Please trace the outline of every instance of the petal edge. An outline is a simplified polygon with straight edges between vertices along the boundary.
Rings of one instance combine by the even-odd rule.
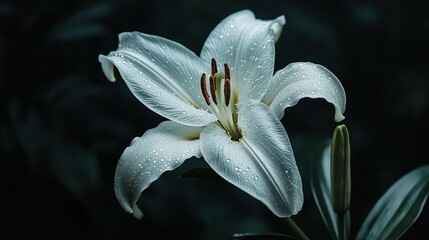
[[[335,115],[334,119],[338,122],[344,119],[343,113],[344,113],[346,106],[346,94],[341,83],[335,75],[327,69],[321,65],[308,62],[298,62],[290,64],[283,69],[276,72],[270,81],[270,85],[262,101],[271,107],[269,108],[276,114],[279,119],[283,118],[285,108],[293,106],[298,103],[299,100],[306,97],[313,98],[323,98],[334,105],[335,109]]]
[[[132,214],[137,218],[141,218],[143,214],[136,204],[143,190],[160,177],[162,173],[173,170],[181,165],[185,160],[194,156],[201,157],[201,153],[199,149],[199,135],[203,128],[199,128],[186,126],[170,121],[164,121],[155,128],[145,132],[142,137],[138,137],[134,138],[129,147],[125,149],[118,163],[115,174],[115,194],[119,202],[125,211]]]

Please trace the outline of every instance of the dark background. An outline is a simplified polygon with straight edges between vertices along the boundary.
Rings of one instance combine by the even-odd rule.
[[[292,233],[283,221],[272,214],[262,204],[223,181],[195,179],[177,179],[184,171],[196,166],[206,166],[202,159],[191,159],[174,172],[166,173],[144,192],[139,203],[146,215],[140,222],[122,210],[113,194],[113,177],[118,158],[133,138],[158,125],[163,119],[147,109],[134,98],[122,80],[110,84],[103,75],[97,57],[117,48],[119,32],[140,31],[172,39],[199,53],[208,34],[223,18],[238,10],[251,9],[259,19],[272,19],[284,13],[287,22],[276,48],[276,71],[294,61],[309,61],[322,64],[336,74],[346,88],[347,98],[346,123],[351,134],[353,187],[351,232],[353,237],[375,202],[394,181],[413,169],[429,163],[427,155],[429,131],[427,123],[429,96],[428,70],[429,16],[421,1],[275,1],[221,0],[137,1],[127,0],[93,1],[19,0],[0,3],[0,113],[1,239],[45,239],[49,237],[71,239],[157,239],[169,237],[173,239],[227,239],[237,232],[265,232]],[[322,141],[330,137],[336,124],[333,120],[333,107],[322,100],[304,99],[296,106],[287,110],[282,120],[291,140],[304,183],[305,201],[303,209],[294,219],[312,239],[327,239],[328,235],[310,193],[309,164]],[[428,236],[429,209],[427,205],[413,227],[404,235],[404,239],[415,239],[420,235]]]

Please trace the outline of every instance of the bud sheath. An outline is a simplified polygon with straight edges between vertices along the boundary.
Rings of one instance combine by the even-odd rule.
[[[347,212],[350,206],[351,192],[351,180],[350,157],[350,149],[349,134],[346,125],[341,125],[336,127],[333,134],[331,148],[331,194],[333,203],[334,211],[339,214]]]

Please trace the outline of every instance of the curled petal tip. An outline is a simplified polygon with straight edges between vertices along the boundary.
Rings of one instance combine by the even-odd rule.
[[[132,213],[135,218],[139,219],[139,220],[143,218],[143,215],[144,217],[142,210],[136,205],[138,204],[134,204],[132,208]]]
[[[115,82],[116,80],[114,73],[114,65],[103,55],[99,55],[98,59],[101,64],[103,72],[107,79],[112,82]]]
[[[337,111],[336,112],[334,118],[334,119],[336,122],[340,122],[346,118],[344,116],[341,112]]]
[[[275,39],[276,43],[282,32],[283,26],[284,26],[286,22],[285,17],[284,15],[277,17],[272,23],[270,27],[274,32]]]

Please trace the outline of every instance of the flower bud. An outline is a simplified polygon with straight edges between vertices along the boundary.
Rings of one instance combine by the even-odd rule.
[[[331,195],[333,203],[334,211],[337,213],[344,213],[348,211],[350,205],[351,193],[351,180],[350,157],[350,149],[349,134],[347,129],[345,125],[341,125],[336,127],[333,134],[331,146]]]

